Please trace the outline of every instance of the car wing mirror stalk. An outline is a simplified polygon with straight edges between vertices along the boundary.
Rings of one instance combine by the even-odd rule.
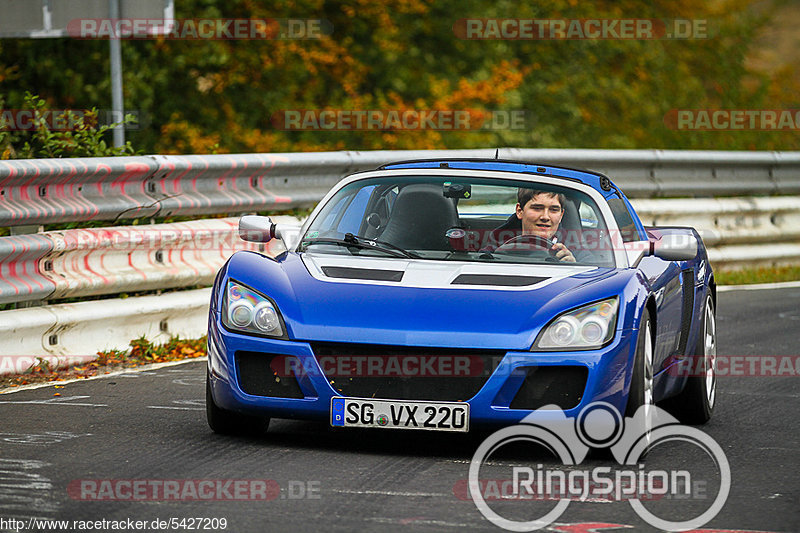
[[[300,226],[288,224],[277,224],[272,221],[270,217],[254,215],[245,215],[240,218],[238,228],[240,238],[249,242],[266,243],[275,238],[281,239],[285,243],[287,250],[293,248],[298,242],[300,230]]]

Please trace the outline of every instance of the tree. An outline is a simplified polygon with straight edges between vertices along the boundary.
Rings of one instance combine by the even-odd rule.
[[[131,40],[122,43],[126,108],[139,111],[140,129],[127,132],[129,140],[146,152],[175,153],[312,151],[345,149],[468,148],[497,146],[578,148],[797,149],[800,144],[796,131],[678,131],[669,127],[669,114],[676,109],[797,109],[800,84],[792,60],[784,67],[765,71],[753,62],[763,35],[788,7],[778,0],[768,5],[752,0],[723,0],[705,4],[684,0],[578,2],[574,0],[555,0],[546,5],[511,1],[355,0],[348,2],[313,0],[267,3],[248,0],[182,0],[176,3],[176,18],[321,19],[333,32],[317,39],[232,40]],[[0,95],[4,94],[10,107],[21,105],[26,89],[41,94],[51,107],[110,108],[107,44],[104,40],[53,39],[0,41]],[[465,39],[457,33],[460,18],[540,19],[679,19],[707,21],[712,33],[709,38],[691,39],[519,40]],[[286,131],[273,122],[284,110],[469,110],[477,122],[490,111],[523,112],[527,118],[523,129],[452,131],[391,129],[383,131]]]

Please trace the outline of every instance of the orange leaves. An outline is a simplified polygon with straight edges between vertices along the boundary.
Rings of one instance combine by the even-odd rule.
[[[161,128],[161,136],[156,147],[160,153],[169,154],[206,153],[225,152],[227,151],[219,148],[220,135],[215,133],[209,134],[204,134],[200,127],[185,120],[179,120],[175,116],[175,120],[168,122]]]
[[[452,90],[449,82],[445,80],[439,80],[432,85],[434,94],[439,96],[439,108],[458,109],[463,109],[479,104],[496,106],[505,103],[507,94],[521,86],[527,73],[531,71],[532,67],[528,66],[520,68],[518,60],[509,61],[504,60],[493,66],[488,78],[481,80],[473,81],[462,78],[458,81],[456,89]]]
[[[132,340],[130,344],[131,348],[125,359],[129,363],[135,365],[140,364],[157,363],[174,361],[205,356],[205,346],[206,340],[205,336],[199,339],[187,340],[174,337],[164,344],[160,345],[154,344],[143,337]]]
[[[88,364],[76,365],[65,368],[56,368],[48,361],[41,358],[25,373],[0,376],[0,388],[72,379],[83,379],[97,375],[147,364],[175,361],[192,358],[202,357],[206,355],[206,336],[197,339],[182,339],[174,337],[164,344],[154,344],[143,337],[130,341],[130,350],[111,350],[98,353],[96,359]],[[55,396],[61,395],[55,392]]]

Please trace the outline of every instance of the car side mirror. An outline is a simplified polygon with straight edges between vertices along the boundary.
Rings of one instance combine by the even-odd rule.
[[[245,215],[240,218],[239,223],[239,237],[248,242],[266,243],[275,238],[281,239],[284,243],[287,249],[293,249],[299,239],[301,226],[290,224],[277,224],[272,221],[270,217],[251,215]]]
[[[238,227],[240,239],[250,242],[265,243],[270,241],[276,236],[275,231],[275,225],[269,217],[253,215],[245,215],[240,218]]]
[[[690,231],[671,233],[662,235],[660,239],[652,240],[652,251],[653,255],[667,261],[686,261],[696,258],[698,247],[698,240]]]

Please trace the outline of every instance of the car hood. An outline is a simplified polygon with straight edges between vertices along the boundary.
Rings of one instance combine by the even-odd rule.
[[[542,327],[560,313],[583,304],[620,294],[625,284],[624,270],[575,265],[522,265],[339,256],[331,254],[289,253],[275,260],[250,252],[241,252],[234,255],[227,268],[227,276],[250,286],[273,299],[280,309],[291,338],[297,340],[516,350],[528,350]]]

